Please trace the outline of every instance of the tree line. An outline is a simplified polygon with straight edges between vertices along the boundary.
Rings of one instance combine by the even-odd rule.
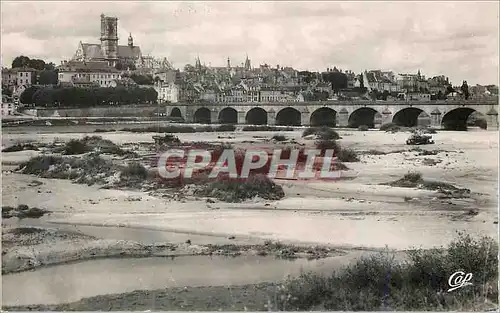
[[[133,88],[118,87],[114,88],[105,88],[99,87],[87,89],[72,87],[43,87],[31,86],[24,91],[20,96],[20,102],[24,104],[30,104],[43,107],[73,107],[77,108],[86,107],[104,106],[109,105],[146,104],[156,103],[158,93],[152,88],[141,88],[137,87]]]
[[[39,59],[31,59],[26,56],[22,55],[16,57],[12,62],[12,68],[31,68],[39,71],[33,81],[41,85],[56,85],[58,82],[58,72],[54,63],[52,62],[47,63],[43,60]]]

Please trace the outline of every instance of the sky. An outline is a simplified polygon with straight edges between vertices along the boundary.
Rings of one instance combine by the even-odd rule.
[[[418,2],[398,1],[389,2],[279,1],[245,2],[209,1],[185,2],[122,2],[1,1],[1,65],[10,67],[13,58],[19,55],[51,61],[57,64],[72,57],[76,50],[79,42],[100,43],[100,14],[118,17],[119,44],[126,45],[129,32],[133,35],[135,45],[140,46],[143,54],[166,58],[177,68],[182,69],[186,63],[194,64],[197,55],[205,65],[226,66],[228,56],[233,65],[240,65],[248,54],[253,66],[262,64],[290,66],[300,70],[324,70],[331,67],[358,72],[372,69],[391,70],[397,73],[416,73],[419,69],[425,76],[446,75],[456,86],[467,80],[469,85],[482,84],[498,84],[499,60],[499,2],[434,2],[426,1]]]

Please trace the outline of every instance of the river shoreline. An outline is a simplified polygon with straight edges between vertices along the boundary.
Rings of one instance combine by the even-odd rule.
[[[133,310],[137,311],[156,310],[166,311],[170,310],[187,311],[243,311],[247,310],[256,311],[267,311],[273,307],[268,308],[269,296],[275,293],[279,283],[262,283],[239,286],[208,286],[173,288],[153,290],[141,290],[120,294],[112,294],[86,298],[70,303],[50,305],[5,306],[1,309],[8,311],[98,311],[123,310]]]
[[[47,267],[98,259],[115,258],[133,258],[162,257],[171,258],[187,256],[206,256],[219,255],[236,257],[249,255],[272,256],[285,259],[303,258],[308,259],[318,259],[346,255],[347,251],[319,245],[291,245],[268,241],[263,244],[211,244],[203,245],[187,243],[182,244],[166,243],[145,244],[132,241],[92,238],[79,232],[75,232],[33,227],[25,227],[15,228],[11,226],[6,228],[3,224],[2,245],[2,275],[22,272]],[[70,240],[57,240],[60,233],[73,236]],[[53,238],[38,239],[39,243],[31,245],[24,242],[34,241],[33,237],[41,237],[51,237]],[[24,230],[25,234],[17,234],[13,239],[12,232],[20,229]]]

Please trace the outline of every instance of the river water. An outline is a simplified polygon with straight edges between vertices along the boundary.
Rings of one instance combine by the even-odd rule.
[[[4,306],[39,304],[56,304],[76,301],[82,298],[100,295],[129,292],[136,290],[149,290],[173,287],[194,286],[240,285],[256,283],[281,281],[289,275],[296,276],[303,271],[312,271],[320,273],[331,273],[333,269],[338,268],[352,260],[352,255],[310,261],[303,259],[289,260],[277,259],[273,257],[250,256],[240,257],[225,257],[189,256],[173,258],[159,257],[143,258],[101,259],[48,267],[32,271],[10,274],[2,276],[2,301]]]

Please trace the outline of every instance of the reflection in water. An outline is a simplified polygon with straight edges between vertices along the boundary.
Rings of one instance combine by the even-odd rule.
[[[3,305],[53,304],[77,301],[82,298],[105,294],[129,292],[136,290],[156,289],[172,287],[222,285],[238,285],[282,280],[289,275],[298,275],[302,270],[328,273],[346,262],[345,257],[339,257],[308,261],[303,259],[293,260],[282,260],[269,257],[261,257],[257,256],[232,258],[222,257],[191,256],[174,258],[112,259],[94,260],[71,264],[48,267],[34,271],[11,274],[2,276]]]

